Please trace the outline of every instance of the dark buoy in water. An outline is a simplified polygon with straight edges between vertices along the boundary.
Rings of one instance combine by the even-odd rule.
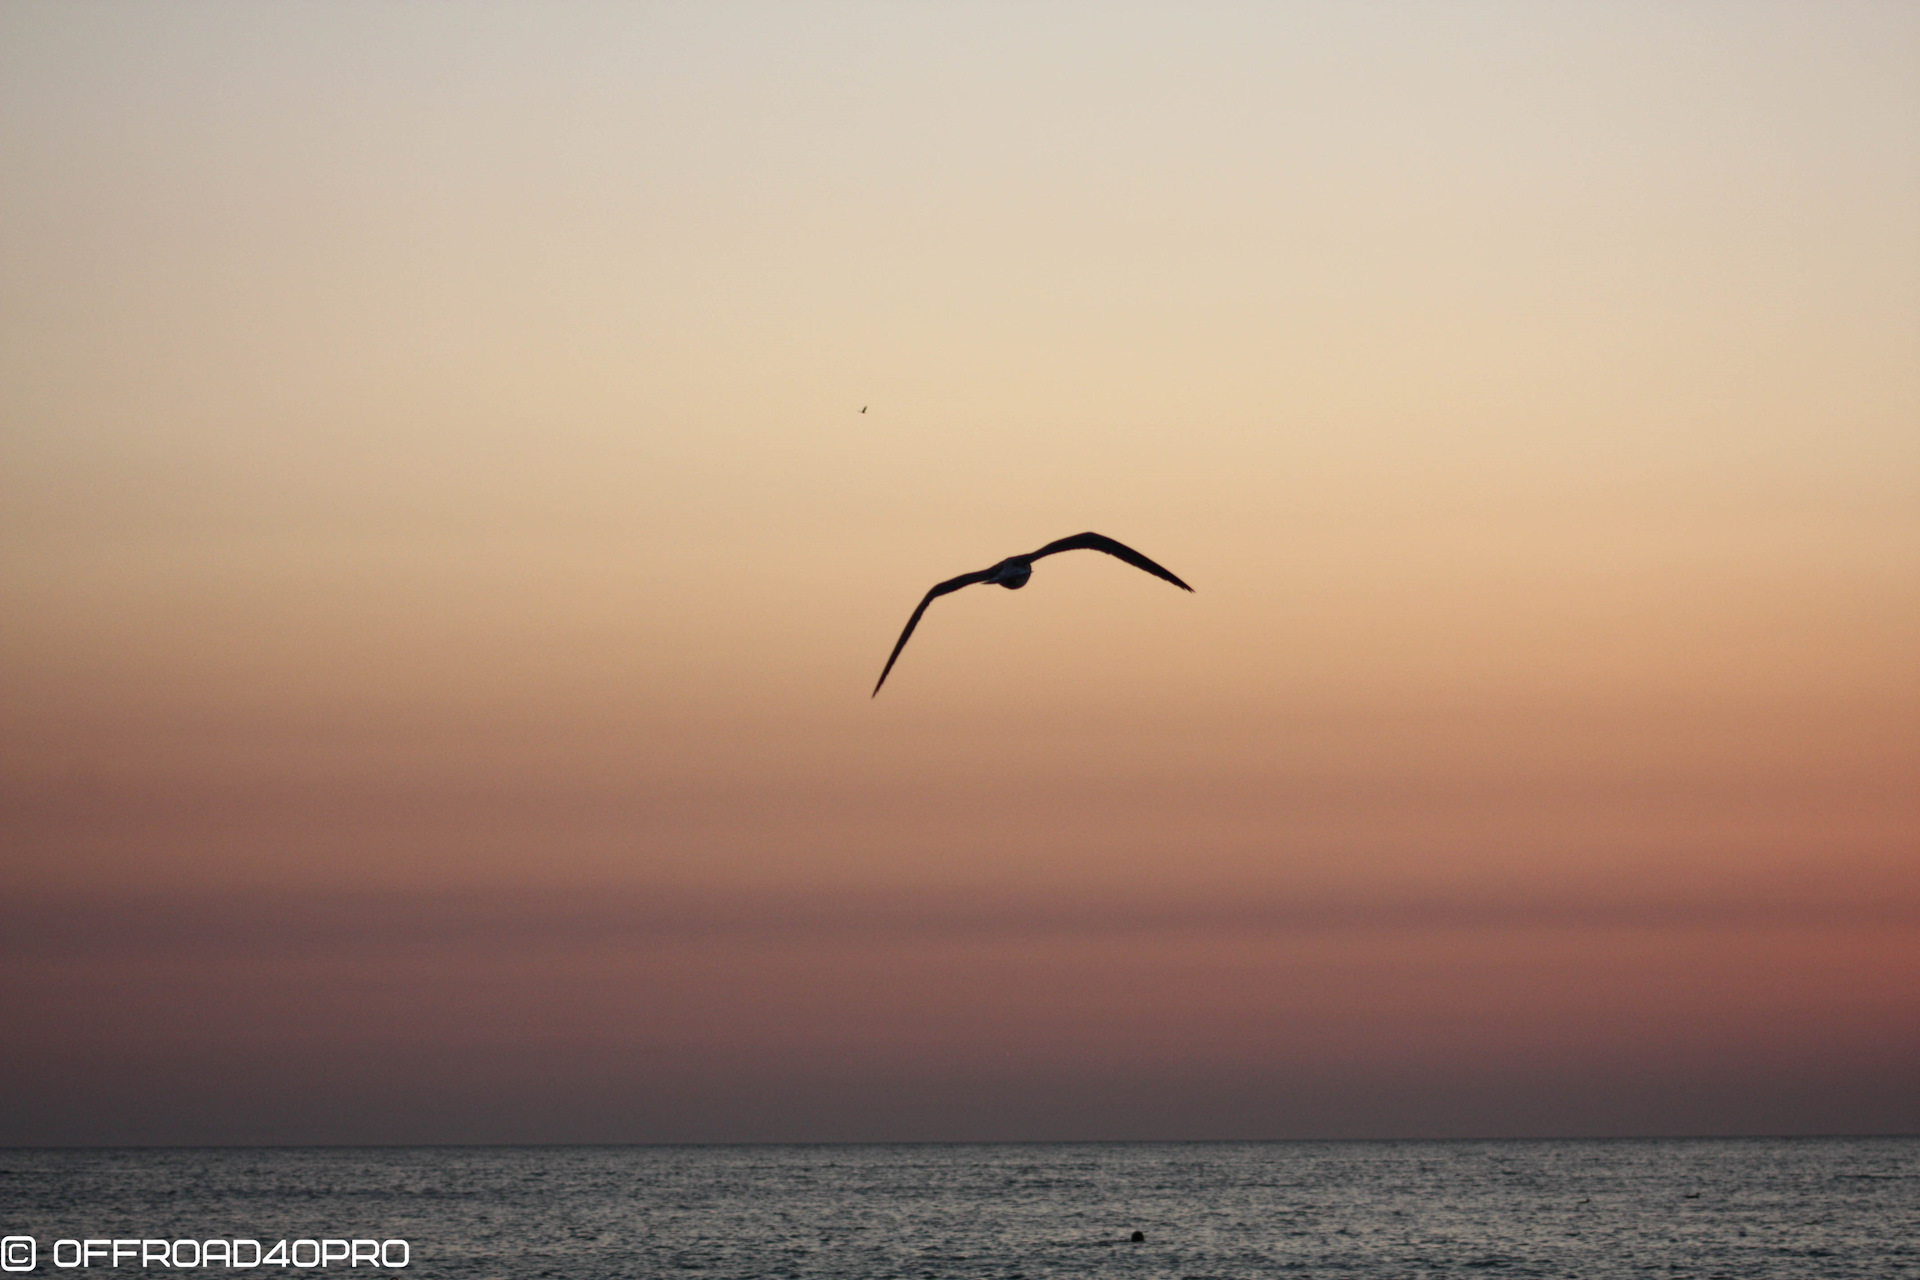
[[[1135,1243],[1140,1243],[1145,1241],[1145,1236],[1143,1231],[1139,1230],[1132,1231],[1131,1241]]]

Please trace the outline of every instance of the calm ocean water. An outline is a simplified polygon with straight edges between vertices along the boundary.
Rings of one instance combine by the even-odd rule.
[[[608,1280],[618,1277],[999,1277],[1511,1276],[1604,1277],[1920,1277],[1920,1139],[1859,1139],[825,1146],[0,1150],[0,1231],[37,1238],[37,1275],[107,1274],[110,1268],[56,1269],[51,1251],[57,1239],[251,1240],[405,1239],[412,1262],[400,1275]],[[317,1268],[215,1266],[197,1274],[322,1274]]]

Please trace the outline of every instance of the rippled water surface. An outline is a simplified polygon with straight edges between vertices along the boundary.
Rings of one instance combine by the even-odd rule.
[[[619,1277],[1052,1277],[1446,1276],[1920,1278],[1920,1139],[661,1147],[210,1149],[0,1152],[0,1229],[39,1240],[38,1275],[107,1274],[53,1268],[50,1250],[56,1238],[405,1238],[415,1276],[604,1279]],[[218,1266],[195,1274],[286,1274],[278,1266],[232,1272]]]

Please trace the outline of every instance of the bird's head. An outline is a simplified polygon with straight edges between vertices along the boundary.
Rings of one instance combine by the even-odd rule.
[[[1031,564],[1021,560],[1009,559],[996,566],[993,576],[988,581],[1008,589],[1018,589],[1026,585],[1032,574]]]

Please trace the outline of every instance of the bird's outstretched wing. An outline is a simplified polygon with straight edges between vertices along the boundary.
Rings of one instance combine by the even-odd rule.
[[[1025,557],[1029,561],[1060,552],[1077,549],[1091,549],[1106,553],[1190,592],[1192,588],[1178,577],[1152,560],[1115,540],[1093,532],[1086,532],[1054,541]]]
[[[958,590],[966,586],[985,581],[993,575],[994,569],[989,568],[960,576],[940,583],[930,589],[914,611],[898,639],[870,696],[876,696],[891,669],[928,606],[935,598]]]

